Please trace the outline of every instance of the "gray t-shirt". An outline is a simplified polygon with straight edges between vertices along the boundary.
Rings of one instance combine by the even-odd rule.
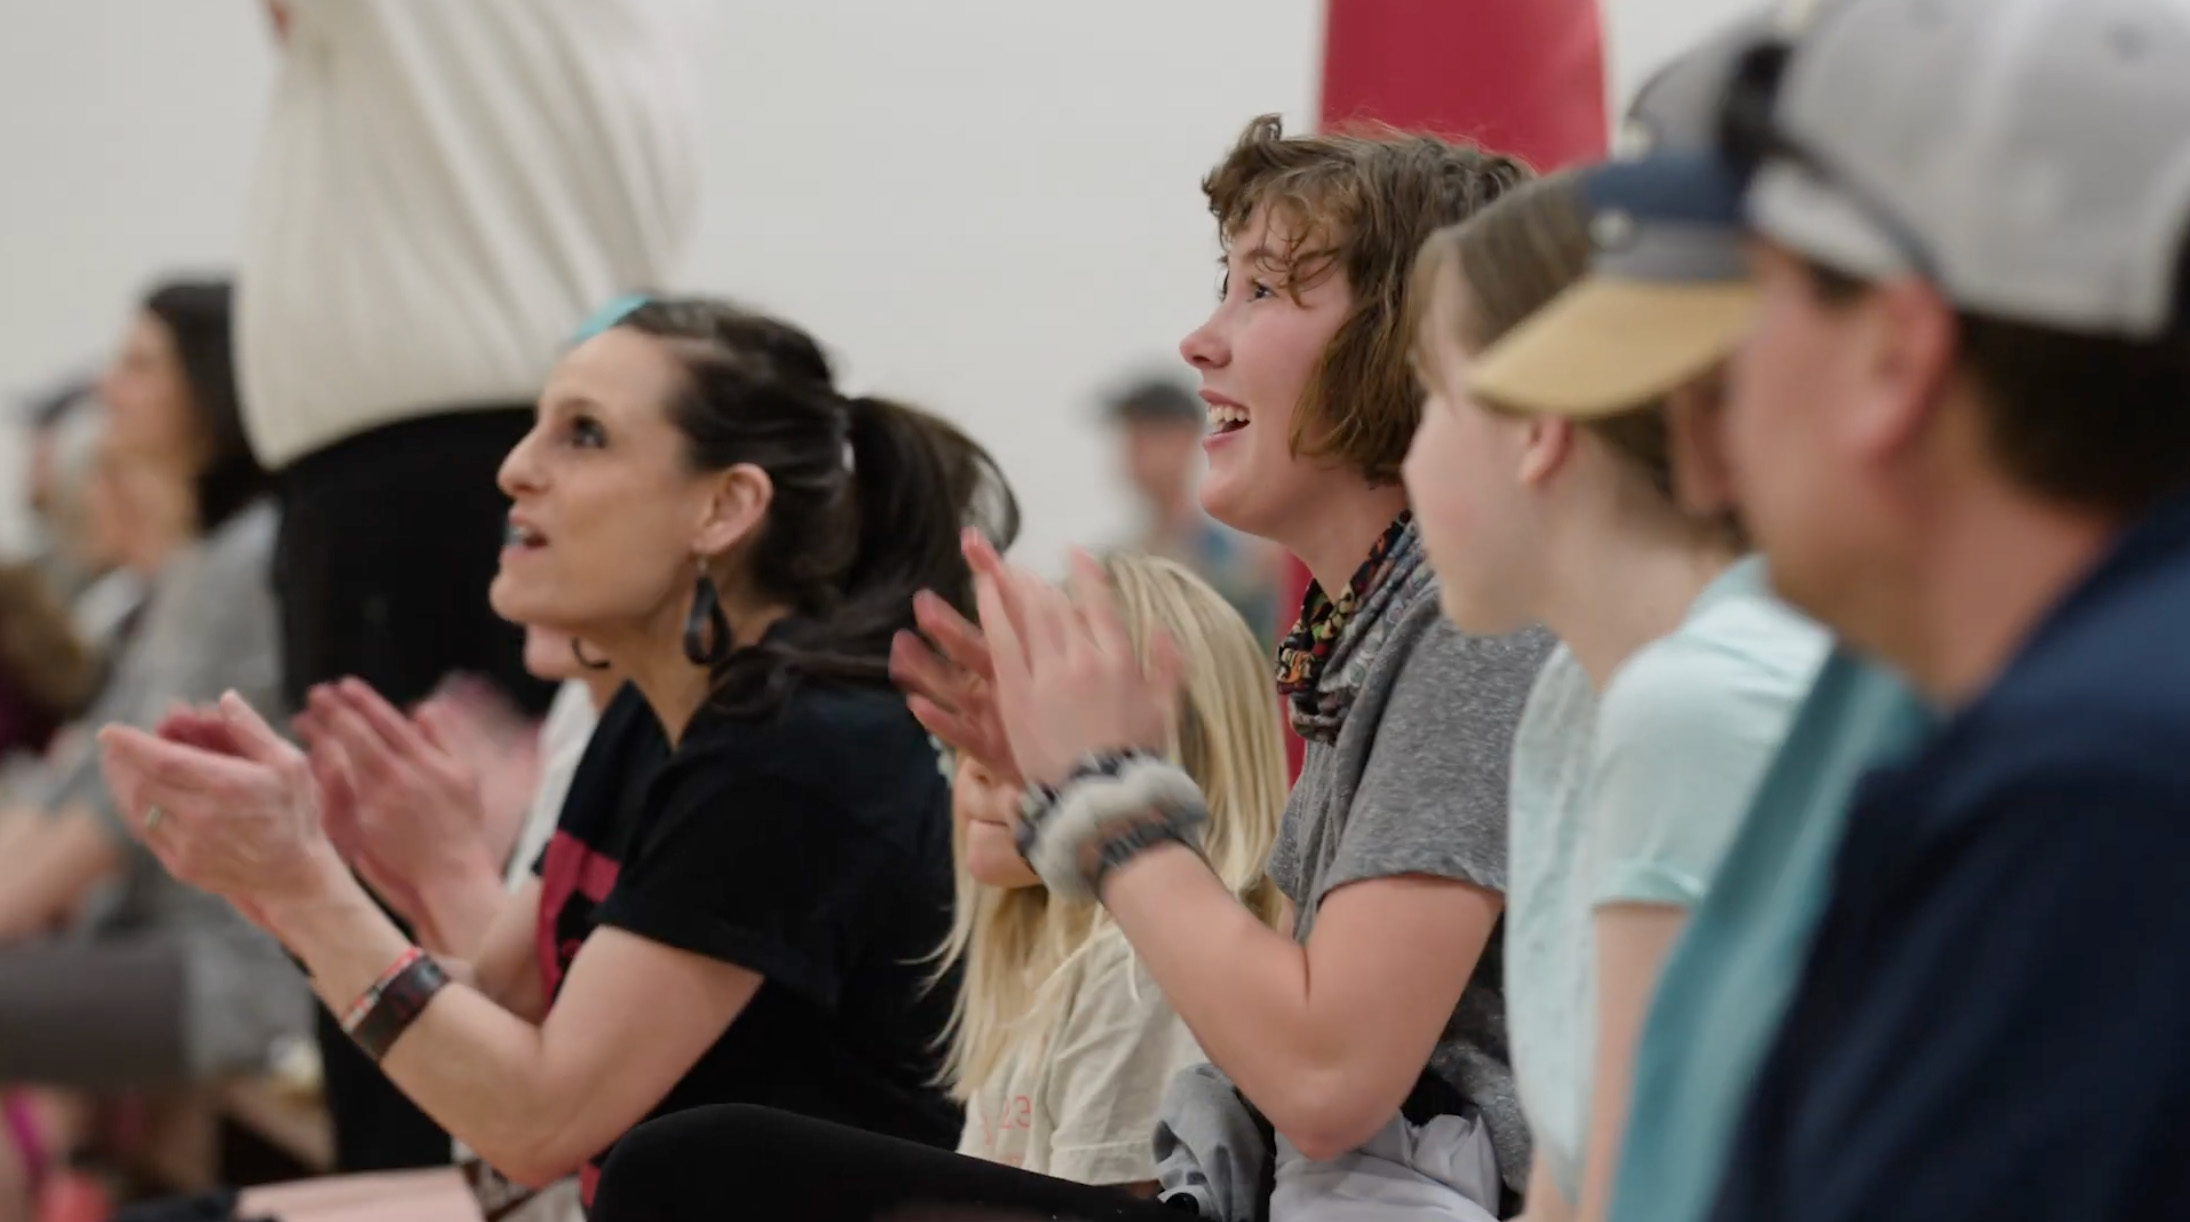
[[[1409,594],[1373,658],[1334,743],[1309,743],[1300,778],[1291,792],[1270,873],[1296,906],[1296,940],[1307,942],[1321,900],[1334,888],[1357,881],[1408,874],[1448,877],[1502,892],[1506,889],[1508,778],[1514,732],[1530,687],[1553,642],[1541,629],[1491,639],[1462,634],[1441,618],[1434,582]],[[1428,1069],[1481,1111],[1497,1146],[1501,1179],[1518,1192],[1526,1185],[1529,1142],[1509,1066],[1503,997],[1501,937],[1493,936],[1433,1054]]]

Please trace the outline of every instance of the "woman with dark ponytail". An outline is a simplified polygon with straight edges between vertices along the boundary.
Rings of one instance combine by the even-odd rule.
[[[644,301],[565,355],[540,400],[537,425],[505,461],[500,481],[515,503],[492,600],[505,618],[570,633],[632,680],[605,711],[533,882],[504,905],[470,965],[426,959],[368,899],[319,828],[322,809],[373,781],[349,770],[340,750],[299,754],[239,700],[170,720],[155,735],[114,728],[104,736],[116,799],[174,873],[229,900],[288,944],[355,1039],[416,1102],[501,1174],[530,1185],[593,1169],[625,1131],[646,1118],[712,1103],[751,1102],[946,1147],[958,1139],[959,1117],[935,1083],[953,985],[929,986],[925,958],[948,932],[953,878],[949,791],[930,741],[888,687],[888,649],[923,587],[971,603],[959,535],[974,527],[1002,544],[1016,531],[1016,505],[988,455],[947,423],[907,406],[841,395],[814,340],[788,324],[714,302]],[[420,876],[386,898],[429,919],[443,881]]]

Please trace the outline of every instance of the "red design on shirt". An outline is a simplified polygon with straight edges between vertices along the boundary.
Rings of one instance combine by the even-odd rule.
[[[576,956],[577,945],[563,946],[557,932],[564,910],[580,896],[594,906],[604,901],[613,888],[620,873],[620,864],[559,829],[548,843],[541,869],[542,894],[537,921],[537,952],[547,995],[552,998],[557,992],[570,960]]]
[[[1007,1099],[1001,1117],[990,1116],[983,1108],[981,1118],[986,1153],[994,1160],[1002,1133],[1011,1130],[1032,1130],[1032,1104],[1030,1096],[1022,1094]],[[1011,1166],[1024,1162],[1022,1155],[1006,1160]]]

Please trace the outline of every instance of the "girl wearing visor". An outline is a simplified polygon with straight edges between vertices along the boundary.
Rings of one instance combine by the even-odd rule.
[[[1661,964],[1702,896],[1825,652],[1824,634],[1773,599],[1733,517],[1718,510],[1701,434],[1717,410],[1718,368],[1748,317],[1739,245],[1710,227],[1725,220],[1659,191],[1650,160],[1615,162],[1542,181],[1430,241],[1417,260],[1415,363],[1430,400],[1405,469],[1450,618],[1474,633],[1542,621],[1562,640],[1530,696],[1515,743],[1508,957],[1516,1075],[1533,1140],[1531,1219],[1606,1218],[1625,1125],[1634,1051]],[[1629,128],[1657,158],[1705,146],[1739,31],[1674,63],[1640,94]],[[1676,266],[1687,272],[1676,288],[1662,284]]]

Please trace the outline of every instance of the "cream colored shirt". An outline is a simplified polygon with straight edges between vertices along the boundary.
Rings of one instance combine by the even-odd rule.
[[[601,305],[630,290],[672,290],[698,217],[697,118],[692,53],[700,10],[689,0],[286,0],[291,20],[251,193],[238,290],[238,365],[247,433],[262,463],[275,468],[357,433],[409,418],[477,406],[531,402],[573,331]]]
[[[534,877],[532,869],[558,826],[564,802],[599,718],[589,690],[581,680],[568,680],[559,689],[539,730],[540,772],[538,786],[506,866],[505,885],[513,893]]]
[[[1082,974],[1064,1018],[1047,1049],[1011,1056],[969,1102],[959,1153],[1081,1183],[1124,1184],[1155,1180],[1152,1135],[1163,1094],[1178,1071],[1207,1059],[1121,935],[1114,928],[1102,935],[1073,969]]]

